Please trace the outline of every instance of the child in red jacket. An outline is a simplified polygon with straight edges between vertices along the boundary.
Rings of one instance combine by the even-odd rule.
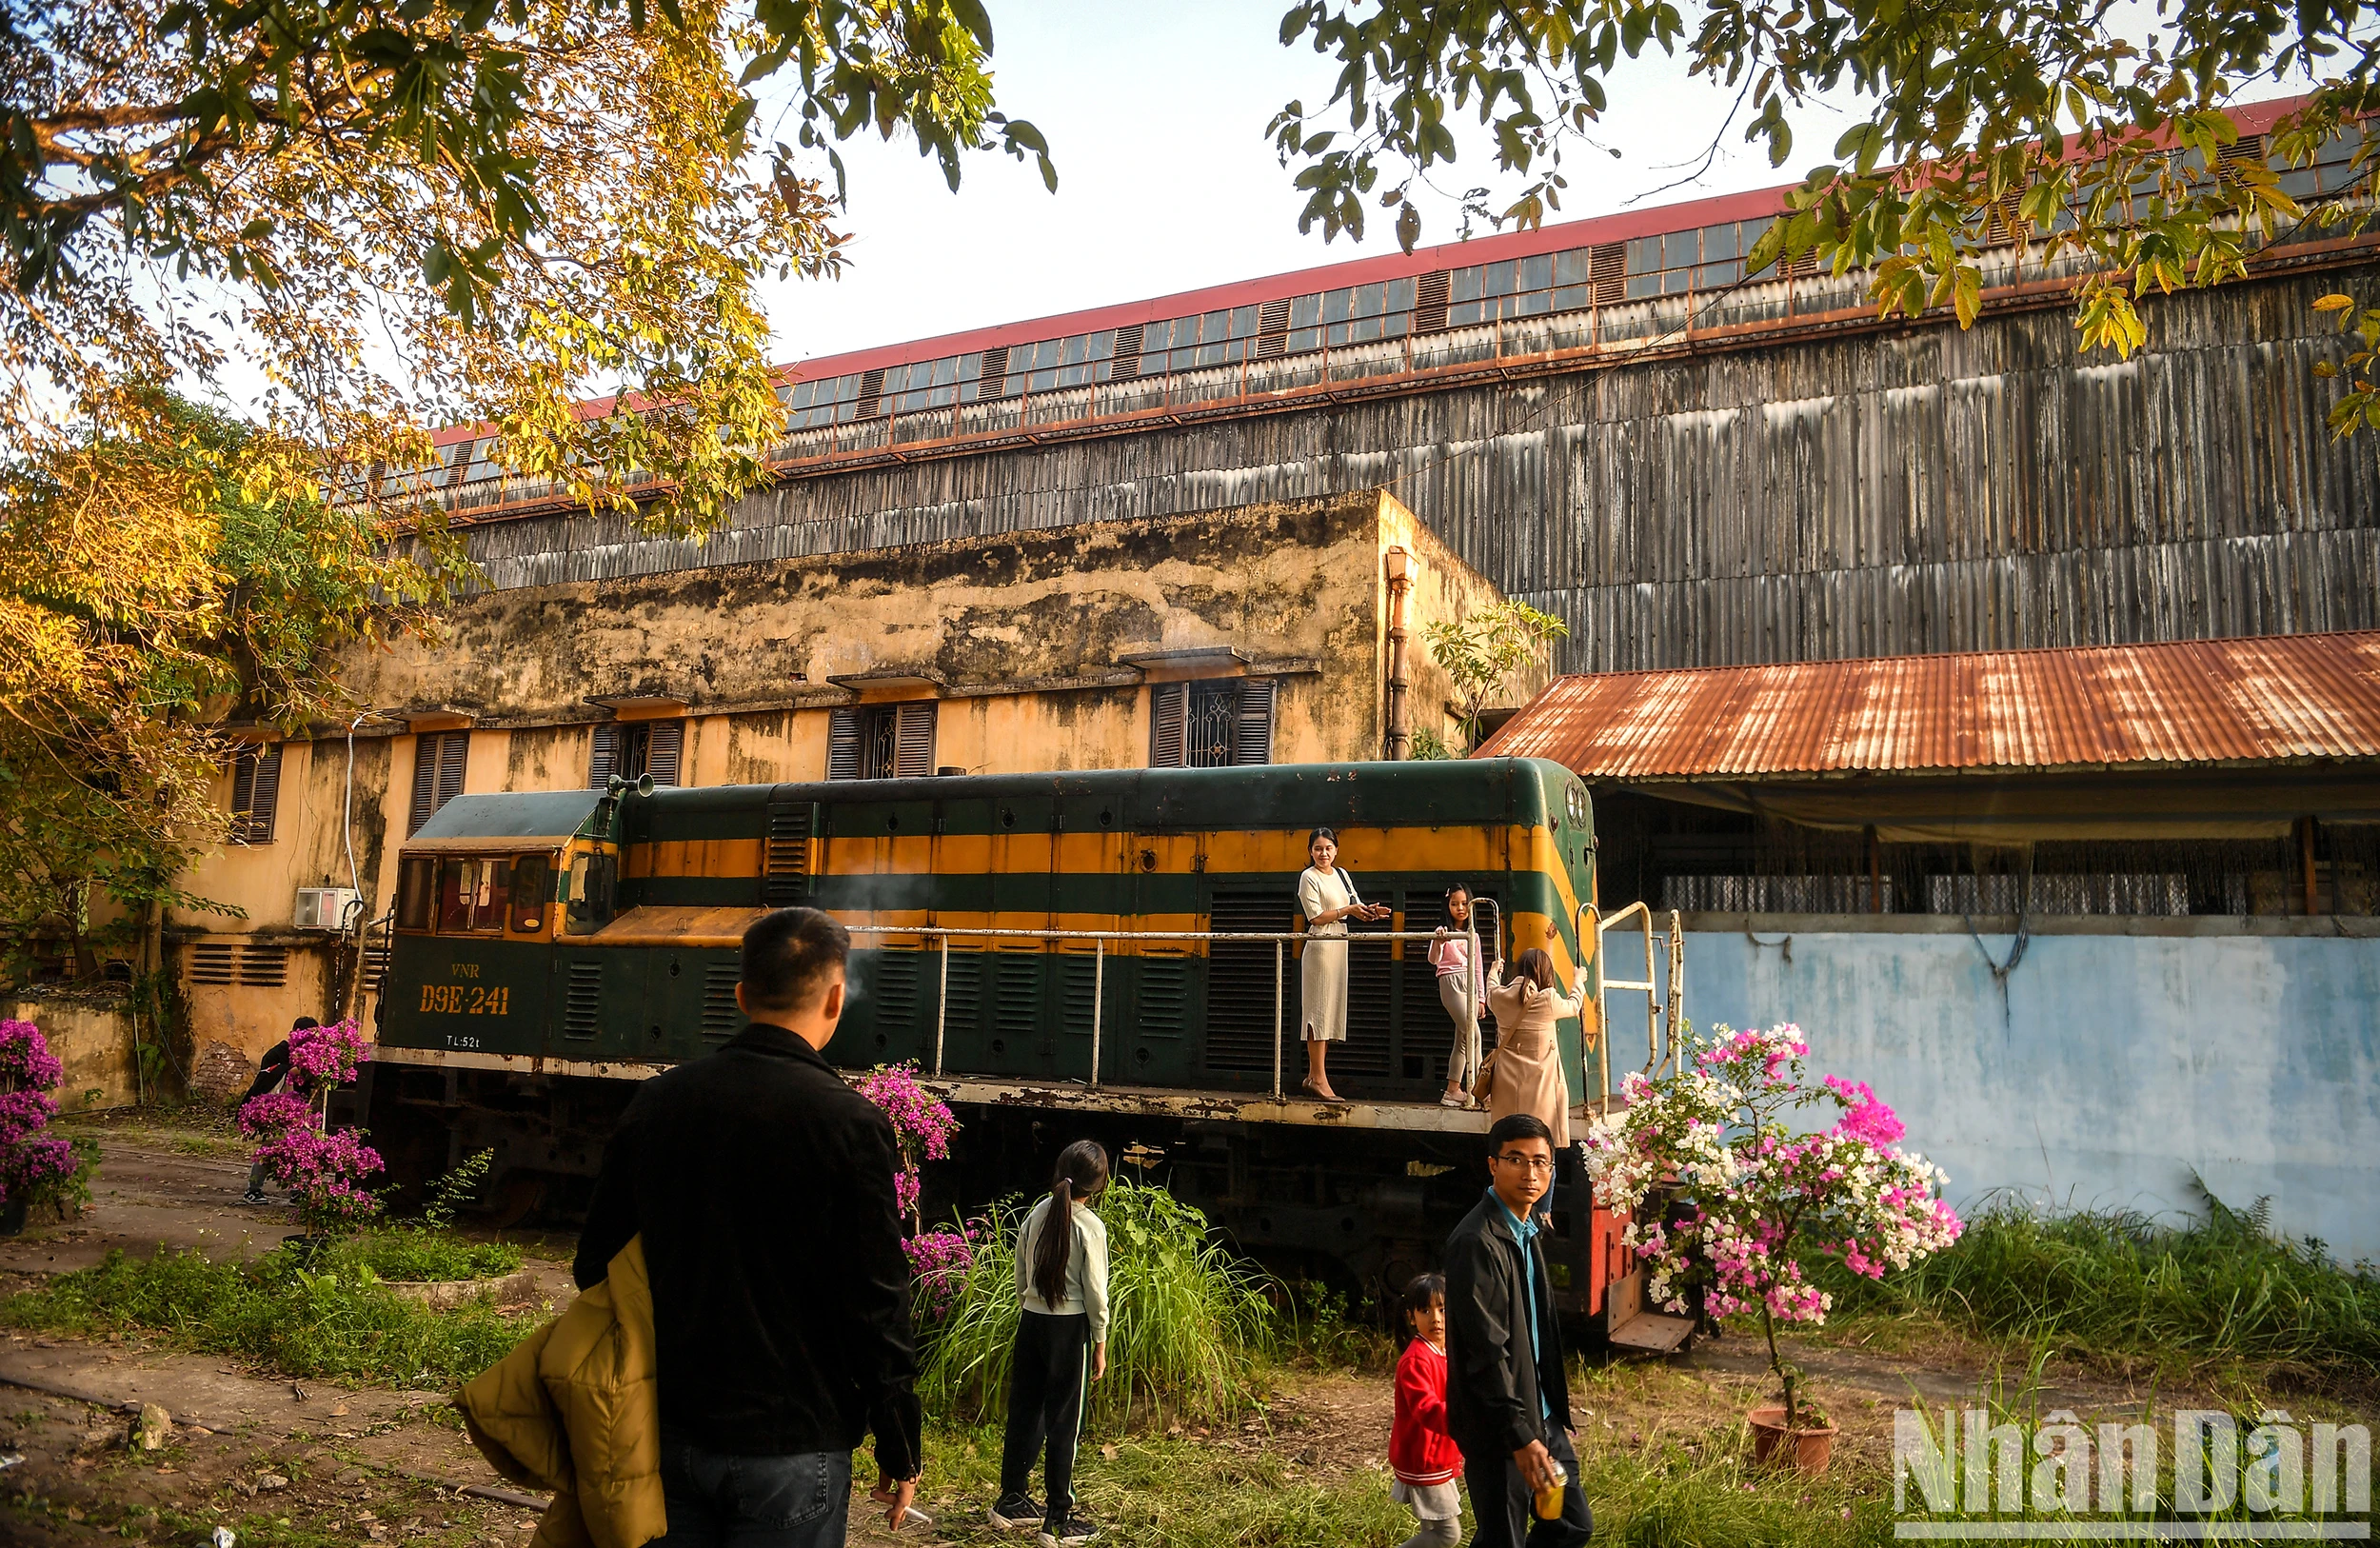
[[[1410,1337],[1397,1365],[1390,1460],[1395,1479],[1392,1498],[1412,1507],[1418,1518],[1418,1530],[1400,1548],[1451,1548],[1459,1541],[1461,1456],[1447,1431],[1444,1280],[1435,1273],[1419,1275],[1408,1284],[1401,1300]]]

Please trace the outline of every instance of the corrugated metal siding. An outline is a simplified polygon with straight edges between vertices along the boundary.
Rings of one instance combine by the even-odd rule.
[[[1552,758],[1589,777],[1617,780],[1936,770],[2028,770],[2152,764],[2173,766],[2380,757],[2380,633],[2364,632],[2076,649],[1956,654],[1561,678],[1487,742],[1483,755]]]
[[[2380,474],[2369,441],[2333,445],[2322,421],[2333,389],[2309,370],[2337,346],[2307,302],[2355,275],[2265,280],[2149,303],[2150,345],[2128,363],[2077,359],[2071,318],[2061,309],[1990,319],[1969,331],[1934,325],[1557,377],[794,480],[747,498],[725,529],[699,543],[652,539],[620,517],[497,521],[468,532],[472,552],[501,587],[939,541],[1112,518],[1158,516],[1391,485],[1458,552],[1504,589],[1570,622],[1563,669],[1598,671],[2380,626]]]

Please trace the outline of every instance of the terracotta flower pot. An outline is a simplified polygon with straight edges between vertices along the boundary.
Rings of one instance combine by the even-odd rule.
[[[1780,1402],[1755,1407],[1746,1417],[1753,1433],[1755,1464],[1789,1463],[1804,1475],[1817,1476],[1826,1472],[1838,1428],[1833,1424],[1812,1425],[1807,1422],[1788,1433],[1785,1423],[1785,1408]]]

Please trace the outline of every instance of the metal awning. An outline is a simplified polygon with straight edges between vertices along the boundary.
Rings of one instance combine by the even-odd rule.
[[[2133,645],[1987,652],[1561,677],[1481,745],[1479,756],[1549,757],[1595,784],[1838,828],[1875,825],[1886,838],[2270,837],[2302,814],[2335,821],[2380,821],[2380,632],[2362,631]]]

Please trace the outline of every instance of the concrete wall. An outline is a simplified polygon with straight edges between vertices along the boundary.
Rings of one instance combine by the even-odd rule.
[[[136,1062],[129,1020],[122,995],[76,991],[0,1000],[0,1018],[29,1021],[37,1024],[50,1049],[65,1066],[65,1078],[51,1094],[64,1113],[131,1105],[136,1100]]]
[[[2006,963],[2014,937],[1953,930],[1848,930],[1844,920],[1755,921],[1755,930],[1688,930],[1686,1012],[1699,1027],[1797,1022],[1810,1041],[1812,1070],[1867,1081],[1909,1123],[1909,1143],[1946,1168],[1953,1199],[1969,1203],[2002,1188],[2064,1208],[2097,1205],[2184,1212],[2199,1209],[2192,1170],[2225,1202],[2243,1207],[2270,1195],[2278,1230],[2321,1240],[2343,1260],[2380,1259],[2380,942],[2293,926],[2291,933],[2034,934],[2008,981],[2006,1007],[1984,957]],[[1613,996],[1615,1080],[1641,1024],[1641,997]]]

